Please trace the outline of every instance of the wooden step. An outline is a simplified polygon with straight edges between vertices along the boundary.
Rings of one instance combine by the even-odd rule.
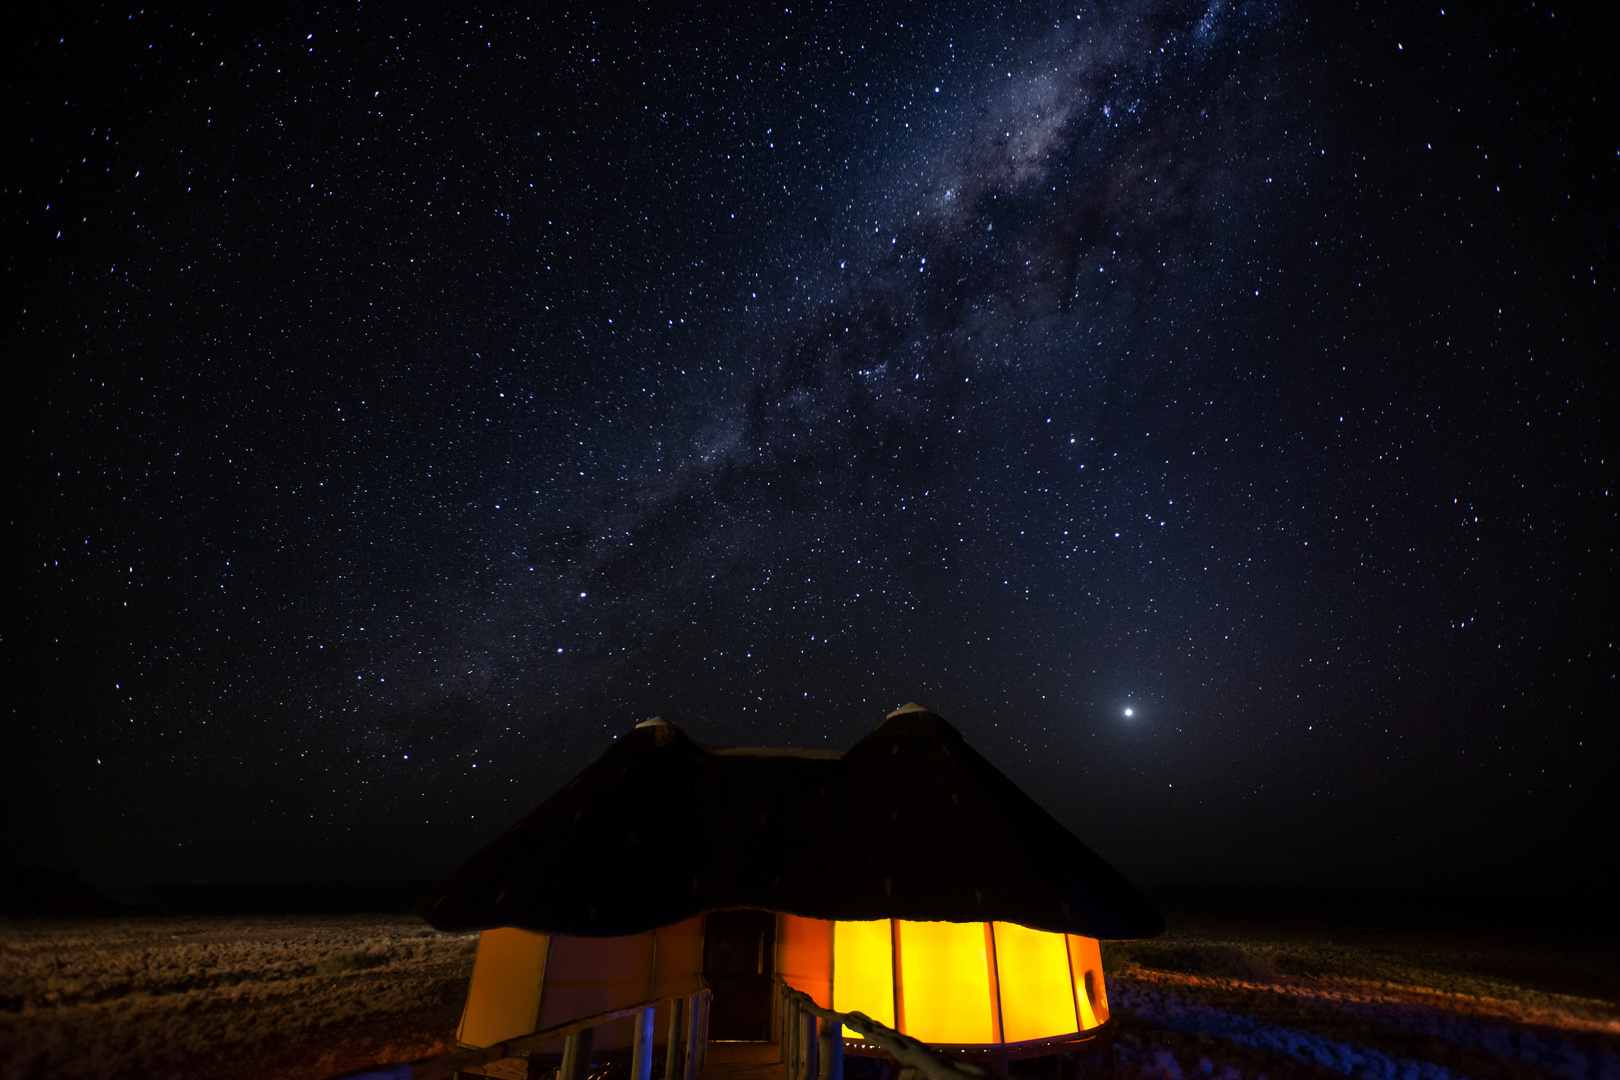
[[[700,1074],[700,1080],[785,1080],[784,1066],[781,1061],[780,1046],[774,1042],[712,1042],[708,1044],[707,1060]]]

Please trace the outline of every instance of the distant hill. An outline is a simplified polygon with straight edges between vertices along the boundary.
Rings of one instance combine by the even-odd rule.
[[[375,914],[406,914],[433,883],[422,881],[278,882],[235,882],[172,883],[145,888],[138,898],[143,904],[162,915],[221,916]]]
[[[9,865],[0,868],[0,915],[9,918],[69,918],[126,916],[142,914],[142,910],[109,898],[81,880],[76,872],[25,866]]]

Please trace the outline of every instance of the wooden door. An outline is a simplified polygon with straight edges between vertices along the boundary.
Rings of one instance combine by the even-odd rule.
[[[771,1022],[774,993],[774,965],[776,916],[773,912],[745,909],[709,913],[705,920],[703,972],[713,993],[709,1032],[710,1039],[771,1041],[774,1035]]]

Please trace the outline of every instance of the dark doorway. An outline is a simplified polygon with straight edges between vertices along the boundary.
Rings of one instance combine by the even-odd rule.
[[[771,1022],[774,988],[773,984],[776,913],[756,910],[731,910],[711,913],[705,918],[703,972],[713,993],[709,1029],[711,1040],[772,1040]]]

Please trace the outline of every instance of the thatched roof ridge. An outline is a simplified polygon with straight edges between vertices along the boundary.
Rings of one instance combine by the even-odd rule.
[[[926,709],[897,712],[844,754],[703,747],[671,724],[646,724],[618,738],[598,760],[434,888],[416,910],[440,930],[511,926],[584,936],[632,934],[716,909],[752,907],[826,919],[1005,920],[1038,929],[1109,939],[1147,937],[1162,931],[1162,919],[1143,895],[973,749],[950,724]]]

